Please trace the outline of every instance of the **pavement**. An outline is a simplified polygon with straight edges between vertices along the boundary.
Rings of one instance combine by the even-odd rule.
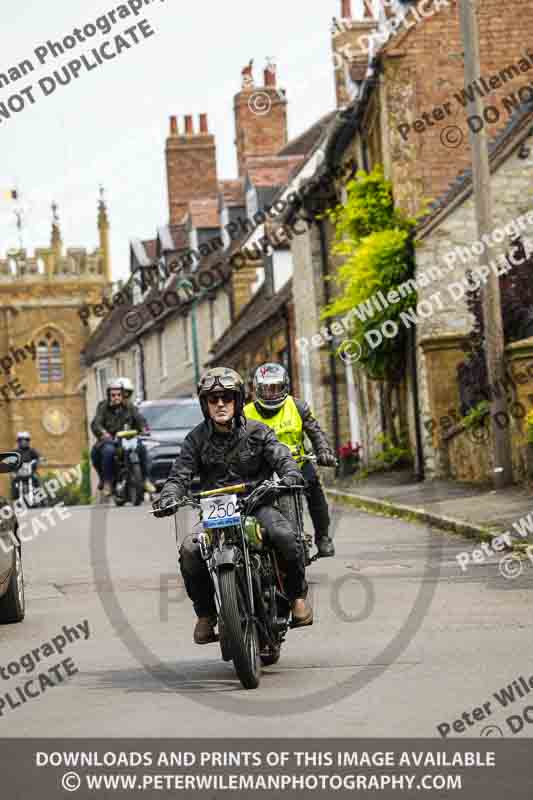
[[[492,538],[496,535],[512,529],[512,524],[529,515],[533,510],[533,498],[528,487],[511,486],[502,490],[494,490],[489,486],[440,479],[417,482],[409,469],[375,473],[359,480],[354,475],[327,485],[327,494],[332,501],[343,502],[368,511],[429,523],[438,528],[482,540]],[[533,541],[533,535],[529,534],[528,541]]]
[[[218,645],[195,646],[192,641],[194,615],[178,573],[173,519],[154,520],[147,508],[71,508],[72,516],[23,545],[23,556],[27,587],[27,617],[21,624],[0,626],[0,693],[0,737],[97,737],[129,735],[135,737],[343,737],[440,737],[438,729],[492,698],[491,712],[449,733],[456,737],[487,735],[487,725],[497,725],[509,738],[513,735],[505,718],[520,714],[530,697],[519,698],[506,710],[491,696],[519,676],[533,674],[533,636],[529,603],[533,601],[533,565],[511,581],[502,574],[495,556],[461,571],[456,555],[473,544],[462,537],[403,519],[379,517],[343,504],[331,504],[337,557],[316,561],[307,572],[316,622],[309,628],[289,632],[279,663],[264,670],[258,690],[242,690],[231,663],[222,662]],[[53,668],[67,658],[70,673],[57,683]],[[193,527],[194,520],[184,514],[177,531],[180,538]],[[89,635],[75,638],[71,630],[87,622]],[[55,640],[62,653],[46,651],[45,644]],[[37,665],[28,654],[35,650],[43,654]],[[516,736],[531,736],[529,721]],[[53,684],[39,681],[37,675],[46,674]],[[26,685],[31,696],[20,695]]]

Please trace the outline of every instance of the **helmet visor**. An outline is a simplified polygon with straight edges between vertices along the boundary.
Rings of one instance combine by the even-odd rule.
[[[260,383],[257,388],[257,391],[260,398],[266,401],[270,401],[275,402],[284,398],[286,394],[286,390],[284,382],[276,382]]]

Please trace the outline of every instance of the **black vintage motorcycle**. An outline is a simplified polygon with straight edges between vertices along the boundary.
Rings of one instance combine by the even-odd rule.
[[[267,666],[277,663],[285,637],[290,626],[290,604],[284,590],[284,567],[275,551],[263,537],[264,531],[252,514],[261,503],[290,494],[296,502],[281,504],[280,509],[283,513],[292,507],[290,521],[305,550],[306,562],[310,564],[308,543],[304,534],[302,506],[297,500],[304,487],[286,487],[276,480],[267,480],[260,483],[245,483],[193,494],[175,505],[176,511],[185,505],[198,510],[203,530],[195,536],[213,582],[218,616],[219,641],[224,661],[232,661],[243,688],[253,689],[259,686],[262,665]]]
[[[115,455],[115,479],[113,485],[113,496],[115,504],[120,507],[129,501],[136,506],[142,504],[144,497],[144,484],[137,447],[139,432],[135,430],[127,430],[116,433],[117,448]]]

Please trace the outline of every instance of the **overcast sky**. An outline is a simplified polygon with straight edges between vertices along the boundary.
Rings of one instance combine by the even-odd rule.
[[[56,0],[46,3],[35,0],[18,0],[3,7],[0,74],[29,57],[39,69],[0,91],[0,103],[32,83],[36,102],[0,125],[0,186],[6,190],[18,185],[27,209],[24,238],[27,248],[49,244],[52,200],[58,201],[63,241],[69,246],[97,246],[96,211],[99,182],[105,186],[110,219],[114,279],[126,276],[128,269],[128,243],[131,238],[152,238],[158,225],[168,222],[164,151],[169,116],[208,112],[210,130],[216,134],[219,179],[237,176],[234,140],[233,95],[239,90],[241,68],[253,57],[257,84],[268,55],[278,62],[278,84],[286,89],[289,102],[289,138],[296,136],[334,106],[334,86],[330,42],[331,18],[340,13],[341,0],[323,0],[319,3],[279,0],[234,0],[230,2],[155,0],[136,17],[121,20],[108,35],[99,34],[61,57],[40,66],[33,50],[48,40],[58,40],[121,4],[112,0]],[[37,85],[39,79],[145,17],[157,33],[89,73],[82,69],[79,79],[46,98]],[[0,253],[18,243],[11,203],[3,198],[0,202]]]

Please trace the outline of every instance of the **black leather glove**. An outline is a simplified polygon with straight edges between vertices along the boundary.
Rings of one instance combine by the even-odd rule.
[[[152,505],[154,512],[154,517],[161,518],[173,515],[176,511],[176,505],[180,502],[180,498],[171,496],[168,496],[155,500]]]
[[[325,467],[337,467],[337,460],[334,454],[331,450],[323,449],[322,450],[318,450],[316,454],[317,458],[317,465]]]
[[[280,481],[282,485],[287,487],[302,486],[304,485],[304,481],[302,476],[294,475],[295,474],[290,474],[282,477]]]

